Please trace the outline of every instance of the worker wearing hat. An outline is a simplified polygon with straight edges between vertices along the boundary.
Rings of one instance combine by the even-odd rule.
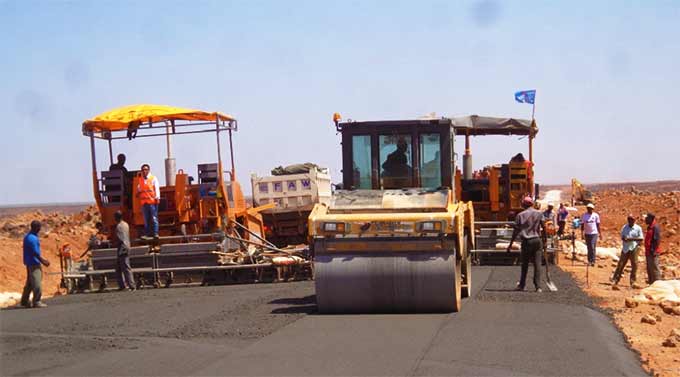
[[[600,222],[600,215],[594,211],[595,206],[591,202],[586,206],[587,212],[582,217],[581,226],[582,238],[584,238],[588,252],[588,262],[591,266],[595,266],[596,256],[596,247],[598,238],[601,233]]]
[[[629,259],[631,263],[630,284],[632,287],[636,280],[638,249],[639,251],[641,241],[643,241],[643,233],[641,227],[635,223],[636,221],[634,215],[629,214],[627,218],[627,223],[623,226],[620,234],[623,244],[619,261],[611,280],[614,285],[617,285],[621,278],[625,267]]]
[[[534,269],[533,283],[537,292],[542,292],[540,285],[540,268],[542,257],[541,251],[543,246],[541,235],[545,230],[544,215],[533,207],[534,201],[529,195],[523,199],[522,204],[524,210],[515,217],[515,225],[511,240],[507,248],[507,252],[510,252],[515,239],[519,236],[522,240],[521,249],[521,274],[519,283],[516,289],[521,291],[525,290],[525,284],[528,271],[528,267],[529,261],[533,261]]]

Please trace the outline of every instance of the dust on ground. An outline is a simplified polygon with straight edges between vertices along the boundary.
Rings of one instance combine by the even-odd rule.
[[[631,347],[640,353],[643,367],[653,375],[667,377],[680,375],[680,344],[674,347],[666,347],[662,345],[674,329],[680,329],[680,315],[666,314],[659,305],[642,304],[632,308],[626,307],[625,300],[640,293],[640,289],[633,289],[629,283],[629,267],[618,285],[619,290],[615,290],[609,280],[615,269],[616,263],[609,259],[604,260],[600,259],[595,267],[587,268],[583,260],[573,261],[562,254],[559,267],[572,274],[579,285],[587,294],[594,298],[598,306],[609,313],[626,338]],[[620,229],[626,222],[627,215],[631,213],[637,216],[639,225],[645,230],[642,215],[648,212],[654,213],[662,230],[662,254],[660,261],[663,279],[680,279],[680,207],[680,181],[662,181],[657,185],[649,182],[642,184],[601,184],[595,189],[596,201],[596,210],[601,216],[603,234],[597,246],[612,247],[620,247]],[[638,263],[637,281],[641,287],[646,287],[646,271],[645,262],[641,259]],[[651,315],[659,320],[654,324],[642,323],[641,319],[647,315]],[[577,210],[579,214],[585,213],[585,208],[581,206]],[[570,241],[562,241],[564,246],[570,248]]]

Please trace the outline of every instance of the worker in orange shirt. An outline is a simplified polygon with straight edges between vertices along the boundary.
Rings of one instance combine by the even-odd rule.
[[[145,237],[151,237],[158,238],[159,225],[158,218],[158,205],[160,198],[160,190],[159,183],[156,177],[150,173],[150,164],[143,164],[141,167],[142,177],[138,180],[137,189],[137,195],[142,205],[142,210],[144,218],[145,230]]]

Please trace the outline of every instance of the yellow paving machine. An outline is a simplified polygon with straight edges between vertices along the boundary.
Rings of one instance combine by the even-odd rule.
[[[114,212],[121,211],[124,219],[130,226],[132,247],[129,253],[130,262],[139,287],[149,284],[167,286],[181,277],[180,282],[200,281],[245,282],[294,278],[296,267],[303,268],[306,263],[303,251],[279,249],[265,240],[262,218],[259,212],[271,206],[248,208],[239,183],[236,178],[232,138],[238,127],[237,120],[232,116],[220,113],[158,105],[133,105],[112,110],[87,120],[82,123],[82,132],[90,141],[93,194],[103,222],[102,242],[92,250],[89,266],[76,271],[69,271],[66,277],[77,281],[70,286],[81,286],[84,281],[91,288],[96,281],[102,290],[112,277],[116,259],[116,250],[109,246],[115,229]],[[125,167],[114,158],[114,146],[119,143],[130,143],[147,138],[156,138],[164,141],[166,147],[164,183],[160,180],[158,208],[159,236],[151,239],[143,237],[144,220],[137,182],[143,179],[137,167]],[[175,137],[206,133],[215,135],[215,160],[178,170],[171,146]],[[97,169],[96,144],[106,144],[110,169]],[[223,162],[223,149],[228,150],[230,170],[226,171]],[[144,155],[142,161],[153,157]]]

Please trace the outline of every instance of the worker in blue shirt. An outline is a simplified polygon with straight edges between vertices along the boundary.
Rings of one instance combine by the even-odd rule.
[[[41,292],[42,272],[41,265],[48,267],[50,262],[41,256],[40,245],[38,234],[41,228],[41,223],[35,219],[30,225],[30,232],[23,238],[23,261],[27,271],[27,277],[23,292],[21,299],[21,305],[27,308],[33,307],[36,308],[45,308],[47,305],[41,302]],[[33,293],[32,306],[29,301],[29,297],[31,292]]]

